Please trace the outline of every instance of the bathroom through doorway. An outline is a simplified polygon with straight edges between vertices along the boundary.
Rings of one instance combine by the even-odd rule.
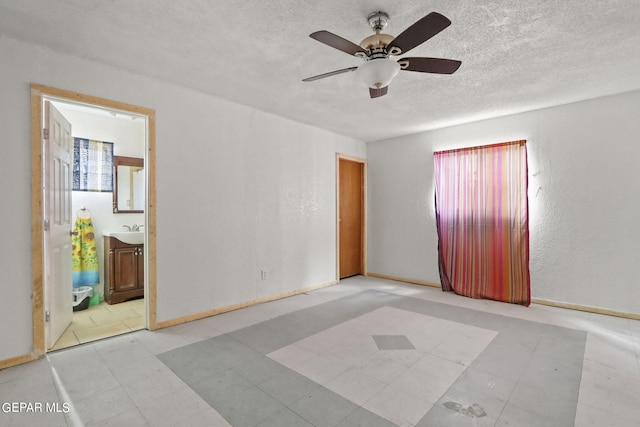
[[[32,88],[32,176],[41,178],[32,182],[33,256],[33,288],[34,356],[39,357],[46,352],[144,328],[155,329],[155,161],[155,112],[149,109],[34,84]],[[139,159],[143,168],[122,168],[113,166],[113,188],[103,184],[78,188],[78,164],[76,160],[74,177],[73,152],[75,144],[75,159],[80,150],[92,145],[99,147],[98,155],[83,153],[82,159],[102,157],[103,149],[115,158]],[[138,201],[144,194],[144,209],[117,205],[114,190],[120,185],[120,196],[129,191],[129,186],[123,183],[124,178],[136,174],[144,178],[136,189]],[[103,177],[110,177],[109,162],[84,165],[90,172],[104,168]],[[111,285],[115,279],[124,279],[118,283],[118,297],[108,298],[114,291]],[[129,280],[132,267],[137,269],[134,280]],[[118,277],[114,277],[114,262],[118,262]],[[76,258],[80,248],[86,253]],[[117,247],[109,243],[115,239]]]

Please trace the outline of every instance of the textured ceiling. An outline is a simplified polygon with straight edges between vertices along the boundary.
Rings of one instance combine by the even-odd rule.
[[[366,141],[376,140],[481,119],[612,94],[640,89],[640,4],[635,0],[553,0],[526,2],[519,0],[402,0],[324,0],[320,1],[286,0],[19,0],[0,0],[0,34],[163,80]],[[460,69],[453,75],[436,75],[401,71],[390,85],[388,96],[370,100],[366,86],[352,72],[305,84],[302,78],[361,64],[360,60],[308,38],[309,33],[324,29],[357,43],[371,33],[365,17],[377,9],[387,12],[392,19],[384,32],[396,35],[427,13],[435,10],[451,19],[452,25],[430,40],[410,52],[410,56],[444,57],[463,61]]]

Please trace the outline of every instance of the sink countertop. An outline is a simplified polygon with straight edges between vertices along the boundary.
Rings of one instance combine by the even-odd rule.
[[[113,237],[119,240],[124,243],[131,244],[143,244],[145,235],[143,231],[107,231],[103,233],[106,236]]]

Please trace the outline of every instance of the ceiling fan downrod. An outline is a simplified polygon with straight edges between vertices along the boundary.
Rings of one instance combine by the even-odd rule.
[[[372,13],[368,15],[367,20],[369,24],[373,31],[378,32],[382,30],[387,26],[389,19],[389,15],[383,11],[372,12]]]
[[[368,15],[367,20],[372,30],[376,33],[366,38],[361,41],[360,45],[363,49],[367,50],[369,54],[367,59],[373,59],[386,58],[389,56],[386,47],[394,38],[393,36],[381,33],[381,32],[387,25],[389,21],[389,16],[386,12],[378,11]]]

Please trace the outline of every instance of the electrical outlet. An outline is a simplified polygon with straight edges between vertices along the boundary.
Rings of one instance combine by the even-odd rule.
[[[267,272],[265,270],[261,270],[261,280],[267,280]]]

